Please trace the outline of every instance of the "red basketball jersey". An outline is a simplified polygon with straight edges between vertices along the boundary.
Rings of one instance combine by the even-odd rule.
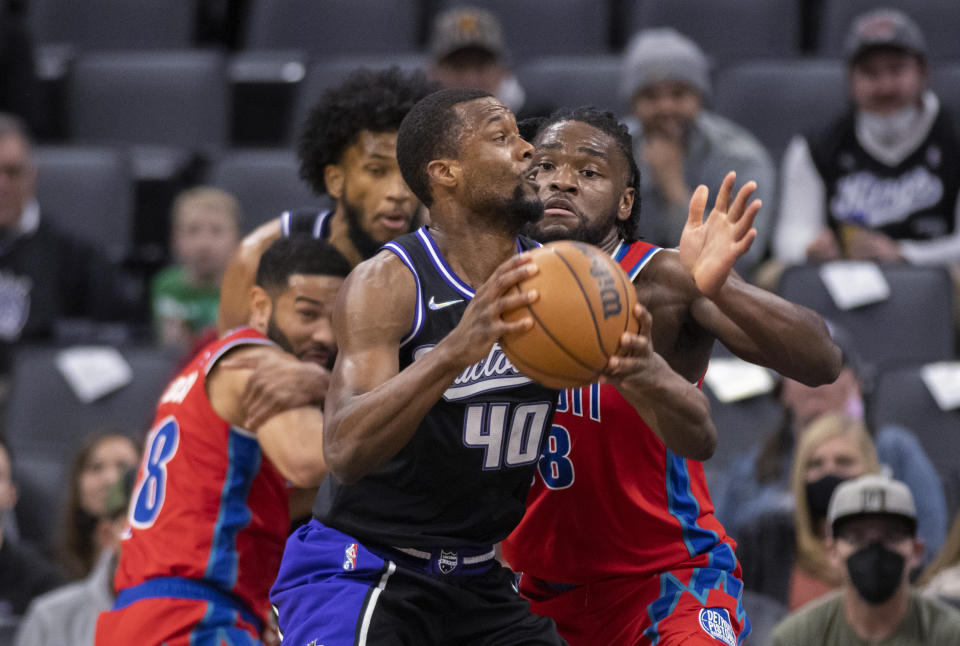
[[[115,582],[117,591],[160,577],[183,577],[201,580],[243,600],[262,619],[269,611],[268,591],[276,575],[289,526],[288,495],[285,480],[261,451],[255,434],[230,425],[213,411],[205,387],[206,376],[217,360],[229,350],[243,344],[273,344],[266,337],[251,328],[239,328],[205,347],[189,365],[172,381],[160,399],[153,428],[149,434],[132,499]]]
[[[677,568],[709,567],[735,572],[734,543],[715,518],[701,463],[672,454],[614,386],[594,384],[585,388],[562,391],[547,444],[539,464],[538,474],[528,496],[528,507],[522,522],[502,545],[503,554],[515,570],[552,582],[581,585],[618,576],[653,576]],[[628,245],[621,242],[613,255],[633,280],[659,248],[641,241]]]

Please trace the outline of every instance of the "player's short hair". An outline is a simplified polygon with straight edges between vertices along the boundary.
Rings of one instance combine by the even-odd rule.
[[[458,104],[492,96],[490,93],[477,89],[449,88],[432,93],[418,102],[405,117],[398,131],[397,152],[398,163],[405,182],[421,202],[429,208],[433,202],[426,167],[432,161],[441,157],[458,158],[459,152],[457,143],[462,132],[462,124],[454,108]]]
[[[280,237],[268,247],[261,257],[256,274],[256,284],[272,295],[286,290],[289,284],[289,278],[293,275],[321,275],[339,277],[346,277],[352,268],[341,253],[326,240],[303,236]]]
[[[324,92],[307,117],[298,141],[297,150],[300,163],[299,174],[317,195],[327,192],[324,177],[325,166],[339,162],[345,149],[356,141],[357,134],[362,130],[380,133],[396,131],[407,113],[415,103],[439,87],[437,83],[429,82],[422,71],[406,73],[396,66],[383,70],[359,69],[351,73],[343,83]]]
[[[628,173],[627,186],[635,189],[635,196],[630,215],[626,221],[617,220],[618,234],[627,242],[637,241],[637,227],[640,215],[640,171],[633,154],[633,140],[628,128],[625,124],[619,121],[614,113],[589,106],[576,108],[561,108],[546,117],[524,120],[519,126],[522,137],[535,144],[535,139],[546,128],[556,123],[564,121],[579,121],[594,127],[608,135],[616,142],[617,147],[624,156],[628,165]]]

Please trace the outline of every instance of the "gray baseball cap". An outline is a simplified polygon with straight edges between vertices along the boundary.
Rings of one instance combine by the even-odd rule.
[[[877,9],[858,16],[853,22],[845,42],[844,52],[847,60],[851,63],[868,50],[879,47],[890,47],[900,49],[923,58],[928,54],[925,39],[919,27],[912,19],[902,12],[894,9]]]
[[[434,22],[430,45],[431,52],[435,59],[441,59],[459,50],[467,48],[478,48],[486,50],[497,57],[503,57],[506,53],[505,41],[500,23],[494,14],[482,9],[471,7],[456,7],[439,14]]]
[[[828,511],[828,524],[835,530],[838,522],[865,515],[888,515],[902,518],[910,522],[915,529],[917,517],[914,499],[909,489],[904,483],[881,475],[869,474],[841,483],[835,490],[830,500]]]

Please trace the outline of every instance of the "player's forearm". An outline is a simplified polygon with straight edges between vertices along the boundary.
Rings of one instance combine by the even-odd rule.
[[[257,431],[258,439],[265,454],[284,477],[298,487],[317,487],[327,475],[327,469],[323,453],[323,415],[317,407],[304,407],[282,412],[267,420]]]
[[[682,457],[702,461],[708,459],[713,455],[717,441],[716,429],[711,419],[709,401],[702,391],[671,369],[664,359],[657,354],[653,367],[637,377],[623,380],[618,386],[619,391],[644,419],[669,450]]]
[[[841,368],[841,352],[830,336],[823,319],[810,309],[790,302],[746,282],[732,274],[712,302],[740,329],[736,332],[720,335],[719,339],[732,351],[745,360],[774,369],[781,374],[811,386],[833,383]]]
[[[324,451],[325,458],[332,474],[343,482],[350,483],[380,468],[403,448],[411,439],[427,413],[437,402],[465,367],[445,352],[442,344],[438,344],[435,348],[393,377],[368,392],[357,394],[328,395]]]

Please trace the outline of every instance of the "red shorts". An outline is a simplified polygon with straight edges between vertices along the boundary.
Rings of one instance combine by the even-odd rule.
[[[737,646],[749,633],[750,625],[740,601],[743,585],[731,572],[709,568],[670,571],[655,578],[643,579],[624,577],[578,586],[566,591],[558,592],[531,577],[521,576],[520,592],[529,599],[533,613],[554,619],[559,632],[571,646],[593,646],[597,644],[679,646]]]
[[[98,618],[95,641],[96,646],[116,646],[122,644],[134,644],[142,646],[262,646],[257,627],[242,618],[236,610],[208,601],[173,598],[142,599],[121,609],[101,613]]]

